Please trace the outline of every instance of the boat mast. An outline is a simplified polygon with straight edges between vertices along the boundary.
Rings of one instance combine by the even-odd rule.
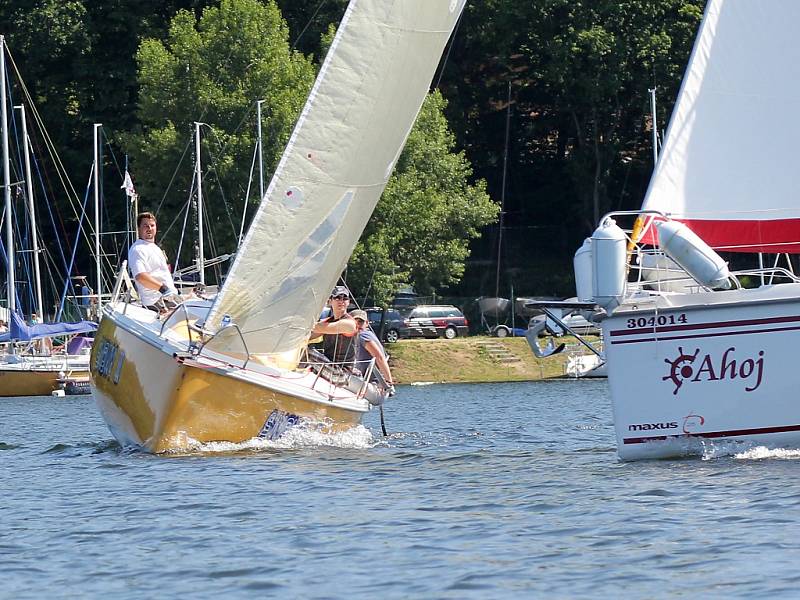
[[[100,224],[100,202],[99,179],[99,131],[103,124],[95,123],[93,127],[94,171],[93,171],[94,203],[95,255],[97,307],[98,314],[102,307],[102,282],[101,259]]]
[[[37,231],[37,224],[33,192],[32,177],[30,158],[31,151],[30,142],[27,132],[26,112],[24,105],[16,106],[20,111],[23,136],[23,143],[24,161],[28,206],[31,223],[32,245],[37,313],[44,322],[40,264],[39,257],[39,247]]]
[[[198,246],[196,256],[196,265],[199,275],[199,283],[205,285],[204,270],[204,242],[203,231],[204,227],[203,220],[202,174],[200,156],[200,152],[201,146],[200,141],[200,128],[203,123],[199,122],[195,122],[195,168],[196,186],[198,238],[197,239]]]
[[[262,127],[261,106],[264,100],[257,100],[257,139],[258,149],[259,171],[259,188],[260,192],[259,201],[263,200],[264,194],[263,167],[263,155],[262,132]]]
[[[10,323],[10,313],[15,311],[16,307],[15,296],[15,276],[14,267],[15,263],[13,230],[11,214],[12,210],[9,155],[8,126],[8,120],[6,96],[7,92],[6,87],[5,36],[0,35],[0,121],[2,121],[2,149],[4,201],[6,220],[5,226],[6,236],[7,266],[7,287],[9,318]]]
[[[653,88],[648,90],[650,94],[652,122],[652,136],[654,163],[654,168],[658,161],[658,130],[657,125],[656,102],[655,88]]]
[[[501,195],[501,208],[499,218],[498,248],[497,255],[496,282],[495,297],[499,297],[500,270],[502,257],[501,253],[502,249],[502,244],[505,204],[506,183],[509,139],[510,129],[511,103],[511,83],[509,80],[508,86],[506,121],[504,150]]]

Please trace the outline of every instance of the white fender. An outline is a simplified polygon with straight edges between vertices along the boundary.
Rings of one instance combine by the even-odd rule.
[[[644,253],[639,256],[639,262],[642,282],[651,282],[645,284],[645,288],[665,292],[690,293],[697,288],[697,283],[689,278],[681,267],[673,260],[664,254],[660,252],[658,254]]]
[[[728,266],[716,252],[684,224],[677,221],[661,221],[655,223],[662,251],[679,265],[700,284],[712,289],[728,289],[730,285]]]
[[[612,218],[606,218],[592,235],[593,279],[593,300],[609,314],[621,303],[624,296],[626,280],[626,249],[627,239],[624,232]]]
[[[577,299],[582,302],[593,302],[593,289],[592,272],[593,274],[592,242],[591,238],[586,238],[581,247],[575,252],[573,263],[577,296]]]

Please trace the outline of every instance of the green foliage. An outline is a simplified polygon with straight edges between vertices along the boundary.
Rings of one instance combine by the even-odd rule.
[[[651,126],[648,88],[657,88],[659,128],[665,128],[702,12],[704,0],[594,0],[590,2],[570,0],[487,0],[469,3],[443,78],[443,93],[451,101],[447,114],[479,177],[485,178],[494,197],[498,197],[502,186],[506,99],[509,81],[512,85],[512,110],[505,210],[508,230],[503,233],[508,246],[522,250],[504,255],[503,270],[514,268],[528,269],[544,256],[558,257],[565,266],[581,239],[596,226],[596,216],[609,210],[639,207],[652,169]],[[497,260],[497,243],[481,245],[479,256]],[[523,294],[540,293],[536,288],[518,289]],[[494,294],[494,280],[490,289],[474,292]],[[550,227],[546,237],[538,230],[544,226]]]
[[[135,161],[131,168],[145,208],[162,207],[162,229],[189,196],[192,121],[209,122],[203,147],[204,163],[218,166],[205,180],[211,224],[218,242],[228,251],[239,221],[254,142],[254,101],[263,98],[268,172],[281,151],[313,77],[312,62],[321,60],[347,3],[341,0],[15,0],[0,3],[0,18],[13,55],[80,195],[91,158],[92,123],[101,121],[113,144],[122,140]],[[580,239],[593,228],[596,213],[639,206],[652,168],[648,88],[657,88],[659,129],[666,126],[703,9],[705,0],[483,0],[468,3],[448,56],[435,80],[448,102],[444,109],[457,142],[447,149],[463,148],[464,181],[482,181],[456,195],[501,196],[508,83],[512,90],[501,282],[539,282],[543,294],[562,287],[562,282],[548,283],[532,265],[567,264]],[[494,262],[497,258],[496,227],[483,226],[483,238],[451,247],[446,211],[434,208],[447,178],[431,178],[430,156],[420,149],[418,164],[406,159],[415,144],[416,129],[397,171],[350,265],[350,276],[387,293],[397,281],[412,281],[424,289],[439,288],[460,277],[460,267],[446,257],[471,253],[476,266],[466,268],[464,290],[451,289],[449,293],[495,293]],[[119,191],[120,175],[108,157],[105,172],[107,196]],[[527,285],[516,292],[531,295],[540,291]],[[439,246],[431,239],[444,229],[446,234]],[[222,188],[230,206],[227,212],[218,192]]]
[[[482,228],[496,220],[499,207],[488,197],[483,180],[471,185],[472,168],[462,152],[455,152],[455,139],[443,114],[446,102],[438,91],[427,97],[387,187],[366,230],[353,255],[348,270],[348,281],[352,287],[382,304],[391,298],[399,283],[410,283],[422,294],[428,294],[441,287],[457,283],[462,277],[471,239],[478,237]]]
[[[255,141],[255,101],[262,100],[262,131],[266,172],[274,168],[313,81],[314,69],[309,60],[289,48],[287,28],[273,0],[262,3],[255,0],[223,0],[218,7],[207,7],[198,21],[189,11],[179,11],[172,20],[166,42],[155,39],[143,40],[137,54],[140,86],[138,116],[141,126],[124,140],[131,156],[143,207],[156,208],[191,139],[195,121],[206,123],[203,145],[204,163],[209,164],[208,155],[213,155],[213,177],[204,178],[204,193],[212,197],[215,186],[224,190],[229,212],[240,219]],[[187,163],[176,175],[161,208],[169,222],[185,204],[191,187],[192,169]],[[208,204],[209,224],[219,245],[228,251],[233,249],[236,231],[219,200]]]

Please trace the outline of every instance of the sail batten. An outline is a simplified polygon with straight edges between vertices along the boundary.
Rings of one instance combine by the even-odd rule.
[[[670,122],[663,149],[642,206],[644,210],[660,210],[674,219],[684,222],[713,247],[736,252],[800,252],[800,202],[794,169],[786,169],[784,157],[795,155],[800,123],[796,117],[800,104],[800,80],[797,76],[800,54],[795,25],[800,19],[800,3],[795,0],[709,0],[703,20]],[[650,227],[641,239],[648,244],[655,241],[654,230]]]
[[[337,281],[384,188],[427,93],[442,52],[466,0],[351,0],[318,76],[260,206],[205,324],[215,329],[226,314],[240,327],[250,353],[277,354],[294,350],[303,345],[332,287]],[[241,348],[241,340],[231,339],[231,348]]]

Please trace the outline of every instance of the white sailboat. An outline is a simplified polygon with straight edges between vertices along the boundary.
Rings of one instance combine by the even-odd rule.
[[[619,456],[624,460],[708,453],[709,447],[733,450],[747,446],[800,447],[800,406],[796,401],[795,363],[800,334],[800,279],[778,263],[733,273],[716,252],[792,254],[800,253],[800,200],[793,163],[800,126],[795,116],[800,99],[797,71],[800,60],[800,45],[796,33],[800,4],[794,0],[709,0],[660,156],[637,222],[631,233],[625,233],[611,220],[627,218],[619,213],[606,216],[592,238],[593,272],[576,274],[577,279],[591,280],[592,298],[608,313],[602,324]],[[627,268],[642,275],[627,283]]]
[[[320,422],[332,432],[356,426],[371,406],[364,385],[346,386],[347,382],[298,366],[312,328],[385,187],[426,94],[442,52],[460,14],[465,0],[351,0],[279,165],[220,291],[213,299],[189,299],[166,318],[127,301],[129,280],[123,269],[112,298],[105,307],[92,354],[93,391],[101,412],[117,440],[155,452],[191,447],[194,443],[223,440],[237,442],[260,436],[272,438],[297,421]]]

